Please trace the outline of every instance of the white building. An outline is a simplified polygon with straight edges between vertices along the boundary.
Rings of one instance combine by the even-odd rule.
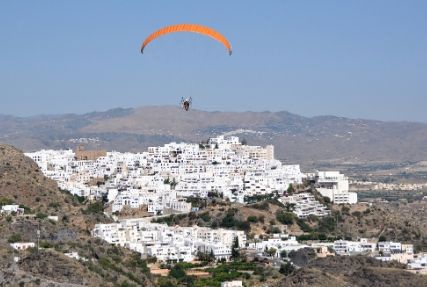
[[[279,199],[279,201],[286,205],[286,204],[290,204],[294,205],[293,212],[300,218],[305,218],[311,215],[322,217],[330,214],[330,210],[324,205],[317,201],[311,193],[299,193],[292,195],[288,196],[284,196]]]
[[[178,245],[176,246],[160,244],[153,244],[155,245],[146,246],[146,255],[157,258],[157,260],[164,261],[189,262],[194,259],[191,246],[186,246]]]
[[[10,214],[12,213],[23,214],[24,212],[24,208],[20,208],[19,205],[3,205],[0,211],[0,213]]]
[[[316,189],[320,192],[322,196],[327,197],[336,204],[353,204],[357,203],[357,193],[353,192],[349,192],[349,182],[347,177],[342,174],[338,171],[317,171]]]
[[[376,243],[374,242],[369,242],[367,238],[362,238],[358,241],[354,241],[340,240],[334,241],[333,248],[334,251],[339,255],[349,255],[363,253],[371,253],[375,251],[376,247]]]
[[[427,268],[427,253],[423,253],[416,255],[413,259],[409,261],[408,265],[408,269],[417,270],[426,270]]]
[[[386,254],[401,253],[402,251],[402,244],[399,242],[385,241],[383,242],[378,242],[378,249],[380,253]]]
[[[255,240],[254,242],[249,243],[247,248],[255,250],[258,254],[262,254],[266,250],[273,248],[277,251],[274,256],[275,257],[279,258],[282,251],[286,251],[287,253],[291,251],[295,251],[300,249],[310,247],[307,245],[301,244],[297,241],[295,236],[291,236],[279,234],[274,234],[273,237],[266,240],[260,241]]]
[[[47,219],[53,221],[58,222],[59,221],[59,217],[57,216],[47,216]]]
[[[243,284],[241,280],[235,280],[233,281],[227,281],[221,282],[221,287],[243,287]]]
[[[190,227],[168,226],[165,224],[149,223],[147,219],[131,219],[109,224],[96,224],[92,234],[93,236],[98,237],[112,244],[123,246],[138,252],[145,256],[154,256],[160,260],[165,261],[192,261],[198,252],[213,253],[217,259],[228,259],[231,255],[231,249],[237,237],[239,242],[239,247],[243,248],[246,244],[246,234],[242,231],[219,229],[214,229],[203,227],[194,226]]]
[[[82,257],[77,253],[79,252],[67,252],[69,253],[64,253],[64,255],[70,258],[77,259],[75,260],[87,261],[87,258]]]
[[[382,261],[388,262],[389,261],[396,261],[403,264],[408,264],[414,260],[414,254],[412,253],[408,253],[405,252],[401,253],[397,253],[387,254],[383,255],[375,256],[375,259]]]
[[[387,262],[390,261],[396,261],[407,265],[411,270],[411,263],[418,264],[417,258],[421,258],[423,256],[420,254],[414,254],[412,244],[404,244],[397,242],[369,242],[367,239],[363,238],[356,242],[354,241],[338,240],[333,243],[333,249],[337,255],[352,255],[364,253],[369,254],[374,257],[378,260]]]
[[[11,243],[10,246],[16,250],[23,251],[21,250],[25,250],[29,248],[33,248],[35,247],[35,243],[33,242],[18,242],[14,243]]]

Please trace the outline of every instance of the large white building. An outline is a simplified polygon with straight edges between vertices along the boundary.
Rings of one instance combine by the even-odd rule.
[[[336,204],[353,204],[357,203],[357,193],[353,192],[349,192],[349,181],[347,177],[338,171],[318,171],[316,178],[316,189],[320,192],[322,196],[327,197]]]

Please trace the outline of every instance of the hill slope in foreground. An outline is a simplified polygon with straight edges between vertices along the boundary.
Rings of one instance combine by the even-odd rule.
[[[301,268],[295,271],[292,275],[285,278],[278,286],[283,287],[307,287],[311,286],[326,287],[333,287],[352,286],[357,287],[368,286],[387,287],[391,286],[396,287],[417,287],[426,286],[427,282],[427,276],[417,276],[399,268],[398,264],[385,264],[368,257],[356,256],[341,256],[339,257],[329,257],[310,260]]]
[[[142,286],[153,286],[146,266],[137,255],[125,249],[113,247],[101,241],[91,238],[89,233],[95,222],[106,222],[101,209],[97,209],[95,204],[81,203],[78,199],[59,190],[55,182],[44,177],[32,160],[24,156],[22,152],[8,145],[0,145],[0,198],[1,204],[19,204],[25,207],[27,213],[23,216],[10,216],[0,215],[0,286],[115,286],[127,282]],[[10,246],[10,242],[18,241],[25,242],[37,242],[37,229],[40,229],[40,246],[44,248],[38,252],[34,249],[23,253],[15,253]],[[64,255],[67,252],[76,252],[89,260],[85,262],[75,260]],[[56,215],[60,219],[56,222],[48,219],[46,215]],[[13,262],[13,256],[18,256],[22,259],[17,263]]]
[[[78,143],[75,139],[86,138],[90,147],[113,149],[121,151],[141,151],[152,145],[159,145],[174,141],[182,141],[199,142],[224,133],[234,134],[247,140],[249,144],[260,145],[275,144],[277,158],[295,162],[308,162],[324,160],[331,160],[355,162],[366,161],[418,161],[427,158],[427,124],[403,122],[388,122],[327,116],[323,116],[308,118],[285,112],[208,112],[197,110],[185,112],[176,107],[160,106],[131,109],[116,109],[104,112],[97,112],[80,115],[71,114],[55,116],[40,116],[24,118],[9,116],[0,116],[0,142],[12,144],[27,151],[45,148],[75,148]]]

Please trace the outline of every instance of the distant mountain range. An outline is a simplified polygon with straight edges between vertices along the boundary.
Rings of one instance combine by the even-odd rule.
[[[427,159],[427,123],[387,122],[329,116],[305,117],[286,112],[210,112],[195,110],[185,112],[176,107],[164,106],[154,106],[131,109],[114,109],[104,112],[96,112],[79,115],[73,114],[20,117],[0,115],[0,142],[11,144],[26,151],[48,148],[74,148],[81,143],[88,148],[101,148],[109,150],[130,151],[144,151],[148,146],[159,145],[174,141],[200,142],[221,134],[237,135],[251,145],[275,145],[276,157],[285,161],[306,163],[319,161],[353,162],[376,161],[418,161]]]

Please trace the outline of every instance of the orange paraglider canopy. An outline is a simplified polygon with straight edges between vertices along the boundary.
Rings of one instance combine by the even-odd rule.
[[[221,34],[215,30],[206,26],[201,25],[197,24],[175,24],[177,25],[172,25],[164,27],[154,32],[145,39],[141,47],[141,53],[143,53],[144,49],[150,42],[159,37],[170,33],[179,32],[189,32],[198,33],[212,38],[221,43],[225,46],[230,56],[232,54],[232,50],[231,45],[227,39]]]

